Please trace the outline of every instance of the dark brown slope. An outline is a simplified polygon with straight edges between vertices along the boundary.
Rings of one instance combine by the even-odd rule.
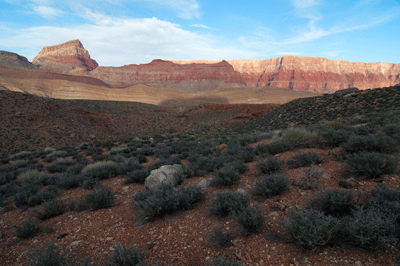
[[[156,106],[138,103],[83,101],[67,101],[55,100],[9,91],[0,91],[0,158],[25,150],[34,150],[48,146],[59,147],[77,145],[85,141],[116,139],[140,136],[148,134],[159,134],[165,132],[175,132],[187,127],[184,121],[167,112],[156,112],[160,109]],[[122,112],[116,113],[104,113],[118,108]],[[91,108],[99,111],[87,110]]]

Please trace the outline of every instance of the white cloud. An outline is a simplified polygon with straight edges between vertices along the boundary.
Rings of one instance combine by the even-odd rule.
[[[41,16],[45,18],[52,18],[63,15],[64,12],[60,10],[47,6],[33,6],[33,11]]]
[[[189,26],[200,28],[207,29],[211,29],[211,28],[205,25],[201,24],[194,24]]]
[[[179,25],[155,18],[133,19],[129,18],[121,19],[98,14],[87,9],[86,16],[91,17],[95,24],[86,24],[77,26],[65,27],[48,26],[42,27],[34,27],[21,30],[13,37],[6,39],[0,39],[1,46],[12,47],[20,47],[24,48],[35,47],[37,50],[24,55],[31,60],[40,50],[44,46],[59,44],[74,39],[80,39],[84,46],[98,63],[103,66],[119,66],[127,64],[147,63],[156,58],[167,59],[180,59],[184,60],[195,59],[228,59],[253,56],[255,54],[248,50],[237,47],[221,45],[222,41],[217,44],[218,37],[204,35],[182,29]]]
[[[309,8],[318,4],[320,2],[317,0],[291,0],[292,5],[296,8],[305,9],[305,8]]]

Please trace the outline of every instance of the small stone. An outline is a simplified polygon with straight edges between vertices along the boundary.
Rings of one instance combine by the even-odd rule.
[[[286,206],[285,204],[279,202],[275,202],[272,206],[272,208],[276,210],[283,211],[285,210]]]
[[[360,261],[356,261],[354,265],[357,266],[363,266],[361,262]]]
[[[270,213],[266,216],[269,217],[275,217],[279,216],[279,213],[275,211],[274,211]]]
[[[90,135],[91,140],[92,139],[95,139],[96,138],[95,135]]]
[[[77,246],[83,241],[81,240],[77,240],[79,241],[75,241],[70,244],[71,248],[73,246]]]

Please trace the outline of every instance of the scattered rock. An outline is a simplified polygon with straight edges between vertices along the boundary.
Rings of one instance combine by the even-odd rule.
[[[79,241],[75,241],[70,244],[71,247],[76,246],[77,246],[83,241],[81,240],[77,240]]]
[[[272,206],[273,209],[276,210],[283,211],[285,210],[287,206],[284,204],[280,202],[275,202]]]
[[[152,170],[149,176],[146,178],[145,183],[145,187],[148,189],[159,185],[162,183],[170,182],[174,185],[177,185],[179,182],[179,180],[183,174],[183,169],[181,165],[177,164],[173,165],[165,165],[155,170]]]
[[[204,179],[200,181],[197,185],[202,188],[203,188],[203,189],[207,187],[211,184],[212,178],[207,178],[209,179]]]
[[[339,186],[347,189],[351,189],[357,187],[358,185],[356,181],[355,182],[354,178],[349,178],[351,179],[344,180],[340,180],[339,182]]]
[[[356,261],[354,265],[357,266],[363,266],[363,265],[360,261]]]
[[[96,138],[95,135],[90,135],[91,140],[92,139],[95,139]]]
[[[275,217],[279,216],[279,213],[275,211],[274,211],[270,213],[266,216],[269,217]]]

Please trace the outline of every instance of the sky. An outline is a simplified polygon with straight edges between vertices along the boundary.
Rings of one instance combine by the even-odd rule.
[[[353,62],[381,62],[400,63],[400,0],[248,0],[242,1],[232,0],[82,0],[0,0],[0,50],[10,51],[26,57],[31,61],[40,51],[42,47],[59,44],[78,38],[90,54],[101,66],[117,66],[148,63],[155,59],[169,59],[186,60],[201,59],[222,60],[250,58],[259,59],[274,58],[287,55],[322,57]]]

